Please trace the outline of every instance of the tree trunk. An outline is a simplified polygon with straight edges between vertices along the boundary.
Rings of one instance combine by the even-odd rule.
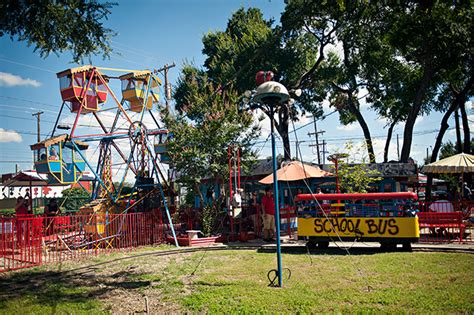
[[[460,131],[459,114],[458,109],[456,109],[455,113],[454,111],[455,117],[455,125],[456,139],[455,148],[456,146],[456,151],[457,153],[461,153],[462,151],[462,144]]]
[[[282,139],[284,151],[284,160],[286,161],[290,161],[291,159],[291,150],[289,136],[289,112],[288,106],[284,105],[280,107],[279,113],[278,111],[279,121],[277,128],[276,128]]]
[[[375,157],[370,131],[366,122],[360,111],[355,105],[352,98],[352,91],[351,91],[347,93],[348,97],[348,107],[352,114],[354,114],[363,131],[364,136],[366,144],[370,163],[376,163],[375,158]]]
[[[195,191],[197,192],[200,202],[200,207],[203,208],[204,208],[205,204],[204,197],[200,188],[200,183],[196,183],[194,184],[195,186]]]
[[[454,98],[450,106],[443,116],[441,123],[440,129],[434,145],[430,161],[431,164],[436,161],[442,144],[442,140],[446,131],[449,127],[448,121],[451,116],[455,110],[459,107],[463,107],[468,93],[470,90],[474,82],[474,76],[471,76],[462,90],[458,92],[451,87],[452,93],[454,94]],[[433,174],[429,173],[431,174],[427,174],[427,178],[426,195],[427,201],[431,201],[431,191],[433,178]]]
[[[383,162],[386,163],[388,162],[388,153],[391,140],[392,136],[393,130],[398,121],[396,120],[394,120],[390,125],[387,133],[387,137],[384,149],[384,158]]]
[[[460,100],[460,102],[459,106],[461,114],[463,129],[463,135],[464,139],[463,152],[467,154],[470,154],[470,141],[471,143],[470,135],[470,131],[468,119],[464,102],[464,100]]]
[[[442,144],[442,140],[446,131],[449,127],[448,121],[451,116],[457,107],[457,102],[455,98],[450,106],[443,116],[441,123],[440,129],[437,136],[432,152],[430,160],[430,164],[436,161]],[[431,202],[431,195],[433,178],[433,174],[429,173],[427,176],[427,180],[425,196],[426,196],[426,201]]]
[[[403,143],[400,162],[407,163],[410,156],[414,125],[422,106],[425,95],[435,71],[429,66],[425,66],[423,77],[418,88],[413,104],[413,105],[407,118],[404,130]]]

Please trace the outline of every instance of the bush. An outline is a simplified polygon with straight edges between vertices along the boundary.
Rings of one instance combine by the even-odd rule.
[[[89,202],[91,197],[90,193],[81,188],[73,188],[65,189],[62,193],[63,197],[58,201],[59,206],[60,204],[62,212],[76,212],[84,205]]]

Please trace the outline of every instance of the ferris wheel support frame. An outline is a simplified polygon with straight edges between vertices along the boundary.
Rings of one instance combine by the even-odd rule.
[[[143,104],[137,126],[132,120],[124,108],[125,98],[120,102],[100,72],[98,67],[93,67],[88,75],[88,81],[80,93],[81,101],[80,105],[76,112],[76,116],[69,135],[69,139],[75,150],[84,161],[86,165],[95,176],[94,192],[98,192],[98,188],[103,188],[111,202],[115,204],[120,199],[123,186],[127,175],[130,169],[134,173],[136,178],[133,190],[140,187],[143,183],[139,183],[139,174],[146,169],[148,163],[152,163],[151,172],[151,178],[155,178],[157,182],[147,186],[152,186],[159,189],[169,224],[176,246],[179,247],[168,205],[164,192],[161,177],[166,184],[166,181],[158,164],[158,155],[150,145],[149,137],[164,133],[153,113],[147,109],[147,104],[153,82],[160,84],[154,74],[151,72],[143,86],[141,95],[145,96],[141,101]],[[117,111],[112,126],[108,129],[95,111],[91,111],[102,131],[102,133],[89,134],[85,135],[75,135],[79,120],[86,107],[86,93],[90,90],[93,78],[97,78],[98,80],[105,88],[117,105]],[[113,147],[125,163],[126,167],[118,188],[114,187],[115,193],[109,189],[101,177],[101,169],[100,165],[106,161],[102,161],[97,166],[95,170],[75,141],[79,139],[85,142],[99,141],[106,142],[101,148],[101,158],[105,158],[105,152]],[[133,141],[131,148],[130,155],[127,157],[114,140],[129,138],[136,132],[138,128],[144,128],[138,136],[137,141]],[[149,112],[158,130],[152,129],[154,131],[149,132],[143,122],[145,111]],[[130,125],[130,130],[127,132],[118,131],[117,124],[122,115]],[[55,132],[67,101],[63,101],[53,129],[53,136]],[[137,159],[139,170],[134,166],[131,160],[135,158],[134,154],[137,154]],[[134,152],[139,144],[141,152]],[[80,168],[73,162],[76,171]],[[128,204],[133,196],[130,195]],[[108,216],[108,209],[106,209],[106,216]]]

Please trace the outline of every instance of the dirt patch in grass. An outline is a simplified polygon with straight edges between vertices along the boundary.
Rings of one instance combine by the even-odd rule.
[[[145,313],[147,296],[149,311],[177,312],[181,309],[178,304],[169,300],[163,300],[161,280],[168,275],[167,268],[173,257],[165,256],[143,259],[124,259],[127,255],[119,254],[110,256],[104,261],[104,257],[94,259],[93,263],[75,263],[69,262],[59,266],[47,266],[0,275],[0,309],[13,314],[22,309],[22,313],[40,313],[69,312],[80,313],[82,308],[85,312],[110,313]],[[186,258],[181,256],[180,260]]]

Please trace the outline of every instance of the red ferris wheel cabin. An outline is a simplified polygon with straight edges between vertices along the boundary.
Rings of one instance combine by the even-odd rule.
[[[98,104],[106,102],[108,91],[105,85],[107,81],[107,79],[99,73],[97,69],[89,65],[80,67],[73,68],[57,73],[57,77],[59,78],[61,95],[63,100],[71,103],[71,112],[76,113],[82,106],[81,114],[86,114],[98,110]]]

